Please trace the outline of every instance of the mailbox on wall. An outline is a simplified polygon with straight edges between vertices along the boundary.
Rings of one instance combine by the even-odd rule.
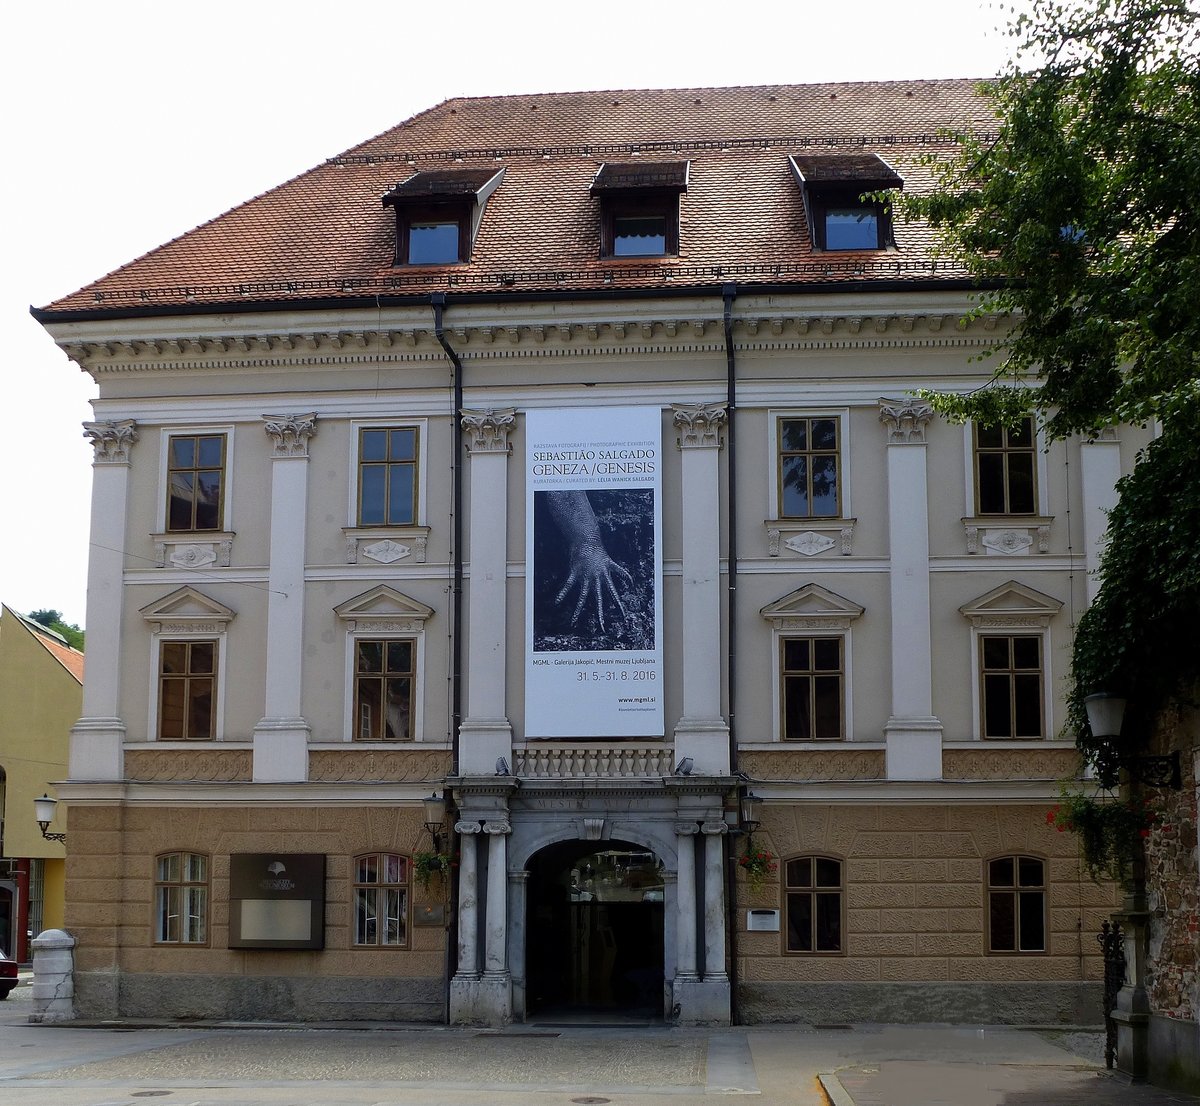
[[[259,853],[255,854],[233,854],[230,858],[230,911],[229,948],[294,949],[324,949],[325,859],[324,854]]]

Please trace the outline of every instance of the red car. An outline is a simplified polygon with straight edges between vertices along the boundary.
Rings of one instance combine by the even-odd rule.
[[[7,998],[10,993],[18,984],[18,967],[16,961],[12,960],[7,954],[0,950],[0,1000]]]

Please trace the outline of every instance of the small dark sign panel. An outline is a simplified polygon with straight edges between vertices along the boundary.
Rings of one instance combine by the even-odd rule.
[[[230,858],[230,948],[297,949],[324,949],[325,859],[324,854],[259,853],[255,854],[233,854]]]

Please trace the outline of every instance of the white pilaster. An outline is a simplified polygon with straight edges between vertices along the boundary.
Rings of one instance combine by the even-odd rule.
[[[512,760],[512,737],[506,707],[507,472],[510,447],[507,437],[515,422],[514,409],[462,411],[462,425],[467,434],[470,463],[470,544],[469,587],[466,606],[468,620],[466,681],[467,687],[466,717],[460,727],[460,770],[465,774],[492,774],[499,756]]]
[[[929,572],[928,501],[925,428],[933,413],[929,405],[916,400],[880,400],[880,417],[887,431],[887,456],[891,637],[891,716],[886,726],[888,779],[937,779],[941,778],[942,725],[932,712],[932,659]]]
[[[316,431],[316,415],[312,414],[264,416],[265,429],[273,445],[266,655],[265,713],[254,732],[253,773],[254,782],[295,782],[307,779],[307,745],[310,728],[300,713],[303,657],[304,573],[307,499],[308,441]]]
[[[1083,510],[1083,525],[1087,575],[1086,583],[1088,604],[1094,600],[1100,586],[1099,571],[1100,559],[1106,543],[1108,524],[1108,514],[1116,505],[1118,498],[1116,485],[1121,475],[1120,444],[1112,428],[1103,431],[1096,440],[1080,445]]]
[[[694,821],[675,824],[678,855],[676,894],[677,909],[676,918],[676,987],[698,979],[696,959],[696,932],[695,836],[700,828]]]
[[[721,659],[720,525],[719,456],[726,417],[725,404],[673,405],[675,427],[679,430],[682,488],[682,579],[681,588],[683,713],[674,730],[675,757],[692,756],[694,774],[727,775],[730,771],[727,724],[721,713],[722,668]]]
[[[723,868],[723,836],[729,829],[723,821],[702,823],[705,846],[704,895],[705,983],[728,983],[728,977],[725,968],[725,906]]]
[[[94,455],[86,614],[88,653],[82,700],[82,715],[71,729],[68,774],[72,780],[119,780],[123,778],[123,742],[126,730],[119,711],[122,648],[124,551],[131,450],[138,436],[134,420],[84,423],[84,434],[93,443]]]

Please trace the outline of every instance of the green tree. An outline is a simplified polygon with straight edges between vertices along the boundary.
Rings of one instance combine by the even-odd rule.
[[[30,620],[56,632],[62,636],[72,648],[83,651],[85,643],[85,635],[78,625],[66,623],[61,612],[54,609],[39,609],[28,616]]]
[[[1111,527],[1122,536],[1103,559],[1101,592],[1077,628],[1070,721],[1107,781],[1115,778],[1115,751],[1101,748],[1087,734],[1081,698],[1100,687],[1127,694],[1135,711],[1126,732],[1145,732],[1162,702],[1196,677],[1195,650],[1178,636],[1200,610],[1200,362],[1200,15],[1184,0],[1030,0],[1008,27],[1016,48],[1010,68],[987,86],[998,116],[995,134],[963,135],[955,156],[933,163],[935,190],[905,198],[901,210],[938,228],[944,249],[969,265],[982,281],[977,311],[1002,313],[1011,319],[990,385],[971,395],[929,396],[936,407],[952,418],[1004,423],[1033,410],[1051,437],[1090,435],[1117,423],[1161,422],[1162,434],[1123,483]]]

